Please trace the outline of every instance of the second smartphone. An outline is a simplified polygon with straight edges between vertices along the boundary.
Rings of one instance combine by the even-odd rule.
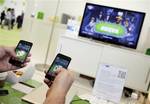
[[[16,48],[15,49],[16,54],[16,58],[13,58],[13,57],[9,60],[9,64],[10,63],[15,66],[20,67],[21,67],[21,66],[25,61],[31,49],[33,44],[30,42],[22,40],[20,40]]]
[[[62,67],[63,68],[67,69],[68,66],[71,60],[71,58],[65,55],[59,53],[59,55],[58,53],[54,60],[49,69],[48,72],[47,72],[45,77],[49,79],[50,80],[54,80],[55,76],[55,72],[57,69]]]

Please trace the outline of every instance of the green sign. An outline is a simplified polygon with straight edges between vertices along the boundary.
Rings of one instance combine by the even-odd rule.
[[[101,23],[97,23],[95,29],[96,32],[101,33],[108,34],[112,36],[121,37],[126,34],[124,33],[126,32],[124,27],[118,24],[115,24],[107,22],[99,22]]]
[[[146,55],[150,55],[150,48],[148,48],[146,52]]]
[[[44,18],[44,12],[38,12],[37,15],[37,19],[43,20]]]
[[[5,0],[0,0],[0,5],[4,4]]]

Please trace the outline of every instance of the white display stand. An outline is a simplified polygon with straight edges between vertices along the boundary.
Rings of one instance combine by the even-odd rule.
[[[66,54],[72,58],[69,68],[75,71],[88,76],[93,77],[95,78],[98,67],[100,63],[104,63],[120,67],[127,69],[128,71],[127,80],[126,78],[125,86],[131,88],[135,89],[140,91],[147,92],[149,88],[150,76],[150,57],[141,53],[131,50],[124,49],[100,43],[98,43],[89,39],[83,38],[76,36],[72,36],[68,34],[69,35],[61,35],[60,38],[58,45],[57,52],[58,53]]]

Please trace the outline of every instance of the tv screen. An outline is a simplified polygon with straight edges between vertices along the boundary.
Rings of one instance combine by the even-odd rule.
[[[81,36],[96,39],[102,41],[120,45],[127,47],[136,49],[140,34],[141,30],[145,15],[145,13],[141,12],[128,10],[117,8],[99,5],[96,4],[86,3],[85,9],[79,32],[79,36]]]

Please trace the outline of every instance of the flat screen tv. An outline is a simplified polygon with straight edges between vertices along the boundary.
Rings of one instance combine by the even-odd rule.
[[[79,32],[79,36],[91,38],[105,42],[111,43],[127,47],[131,48],[136,49],[140,34],[141,30],[145,15],[145,13],[141,12],[123,9],[105,6],[95,4],[87,3],[86,4]]]

